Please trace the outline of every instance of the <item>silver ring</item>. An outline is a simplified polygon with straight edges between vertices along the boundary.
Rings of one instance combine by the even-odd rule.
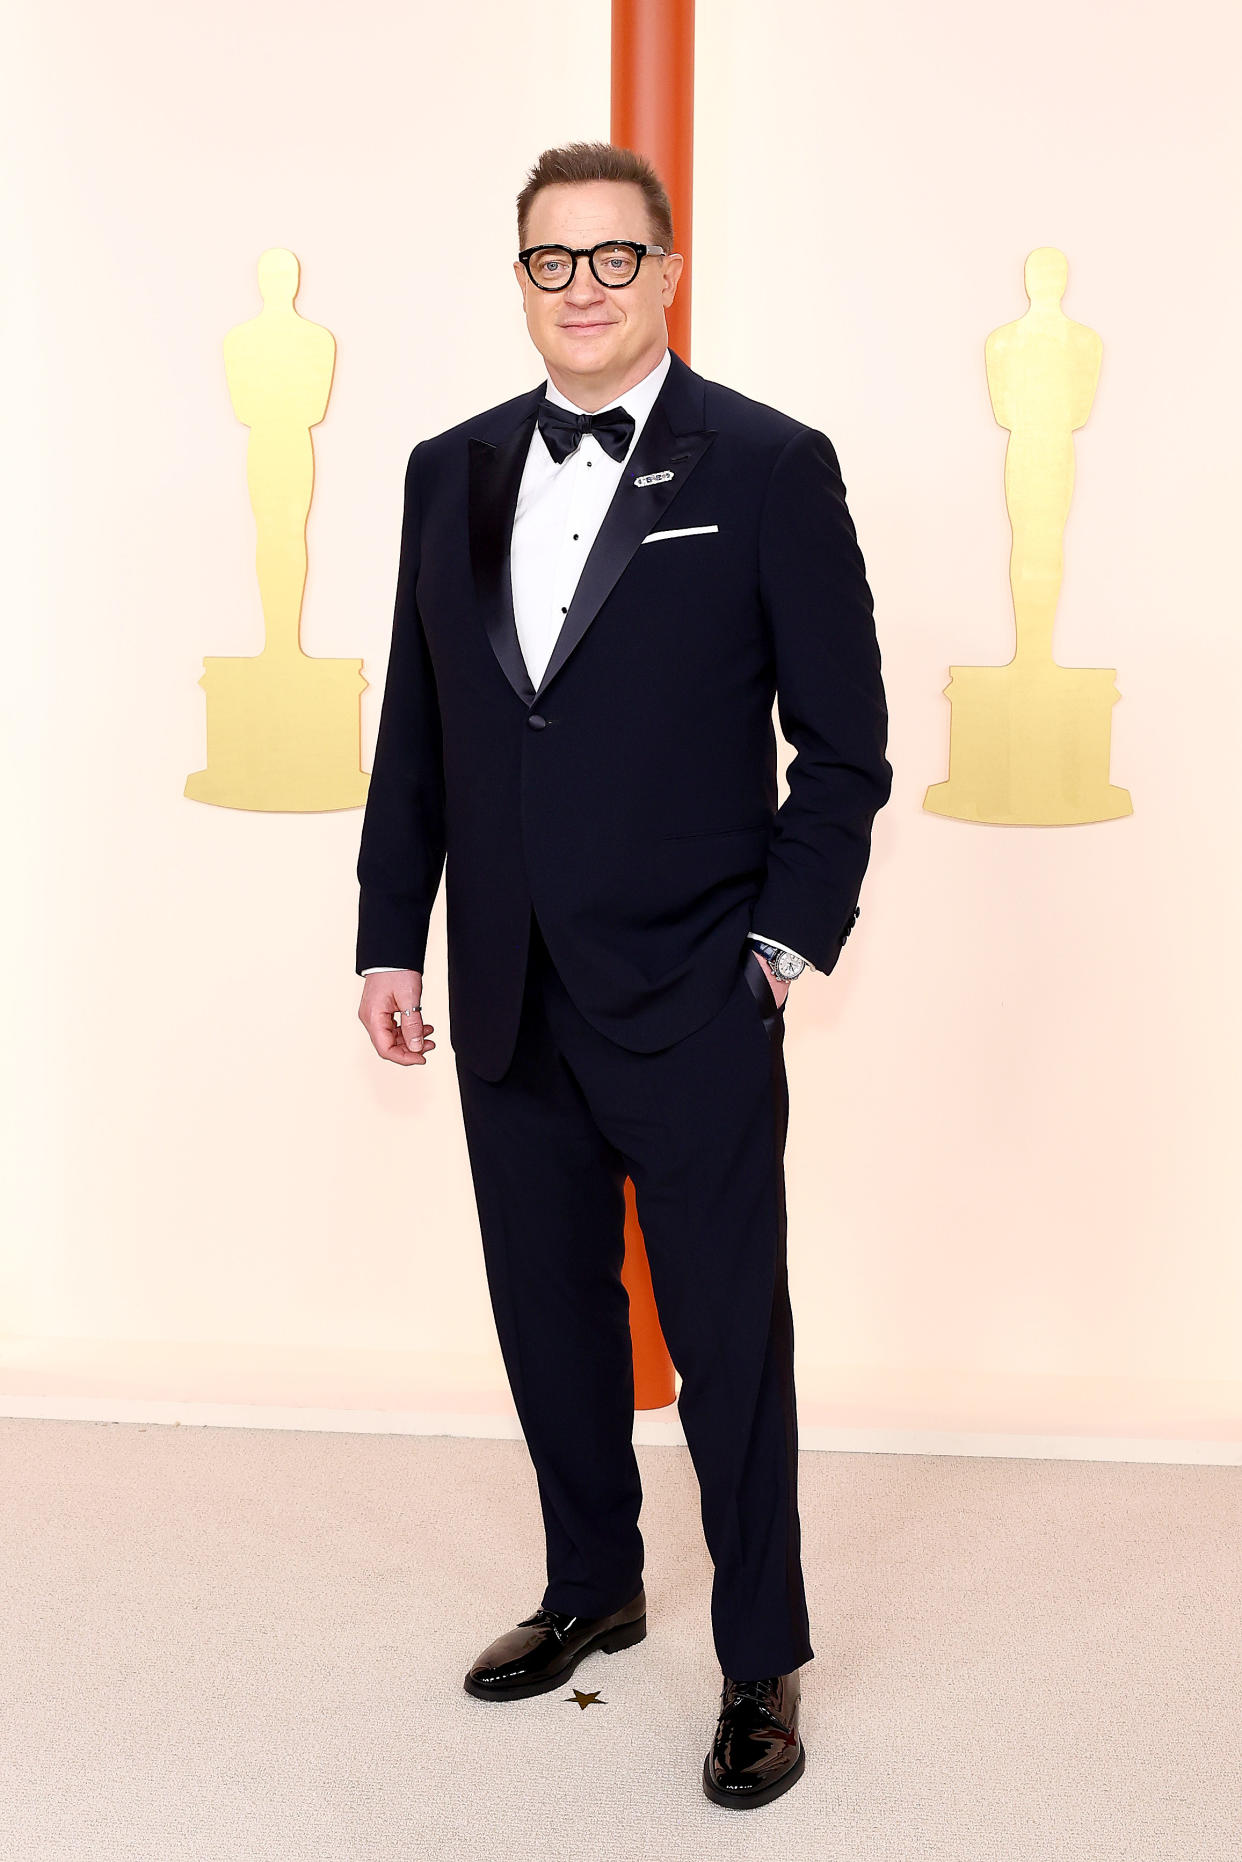
[[[413,1008],[404,1010],[398,1008],[394,1013],[399,1023],[405,1017],[423,1013],[421,1004]]]

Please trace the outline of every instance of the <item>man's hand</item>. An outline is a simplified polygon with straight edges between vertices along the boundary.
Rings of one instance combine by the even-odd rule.
[[[423,1022],[421,1014],[409,1015],[403,1013],[399,1023],[393,1020],[394,1011],[416,1009],[422,994],[422,973],[412,970],[394,970],[365,977],[359,1016],[379,1056],[401,1066],[426,1064],[426,1056],[437,1044],[426,1037],[435,1031],[433,1024]]]
[[[772,988],[778,1007],[782,1006],[788,992],[792,985],[789,980],[777,977],[771,968],[767,958],[752,944],[752,948],[757,959],[764,971]]]

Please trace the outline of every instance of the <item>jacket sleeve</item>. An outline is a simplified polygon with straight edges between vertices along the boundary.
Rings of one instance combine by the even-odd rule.
[[[789,440],[774,463],[758,525],[760,594],[774,644],[778,720],[795,754],[787,770],[789,794],[775,816],[763,887],[755,902],[751,923],[806,957],[821,972],[831,972],[858,913],[857,901],[869,857],[873,817],[889,798],[893,773],[886,757],[888,718],[871,595],[834,448],[823,432],[804,426]]]
[[[360,891],[355,973],[386,964],[422,971],[430,919],[445,861],[445,801],[441,720],[433,670],[415,596],[420,558],[420,512],[418,474],[419,443],[411,452],[406,468],[400,552],[391,642],[373,765],[363,819],[357,870]]]

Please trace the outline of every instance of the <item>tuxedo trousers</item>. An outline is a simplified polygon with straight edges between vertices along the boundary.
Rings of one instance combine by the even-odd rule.
[[[654,1053],[633,1053],[602,1035],[579,1012],[561,981],[533,914],[516,1052],[502,1077],[489,1082],[457,1060],[463,1118],[492,1308],[509,1384],[535,1472],[546,1540],[547,1578],[542,1605],[581,1616],[608,1615],[633,1599],[643,1581],[642,1492],[633,1444],[634,1384],[628,1296],[622,1281],[626,1175],[632,1178],[661,1327],[680,1380],[678,1412],[699,1485],[703,1533],[714,1565],[710,1623],[722,1673],[741,1679],[790,1672],[811,1658],[797,1507],[797,1433],[783,1160],[788,1117],[782,1012],[749,945],[740,951],[734,985],[716,1014],[688,1036]]]

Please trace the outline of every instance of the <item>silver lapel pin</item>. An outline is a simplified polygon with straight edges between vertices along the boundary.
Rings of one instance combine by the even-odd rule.
[[[634,481],[635,486],[645,486],[658,484],[672,480],[675,476],[672,470],[648,474],[638,477]]]

